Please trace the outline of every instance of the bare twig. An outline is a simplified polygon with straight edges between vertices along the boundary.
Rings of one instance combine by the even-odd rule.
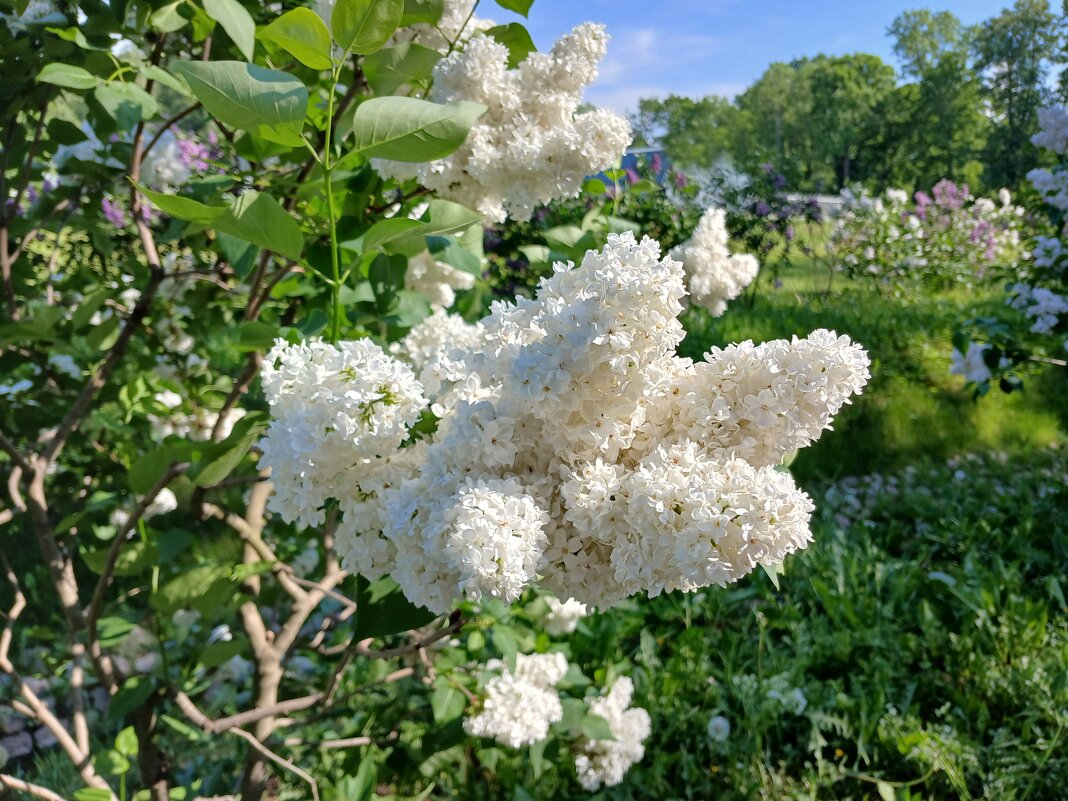
[[[30,464],[14,444],[0,431],[0,449],[8,454],[14,464],[24,473],[31,470]]]
[[[0,788],[4,788],[15,791],[22,792],[45,801],[67,801],[63,797],[49,789],[23,780],[10,775],[0,774]]]
[[[143,150],[142,157],[146,156],[173,125],[200,108],[201,104],[198,102],[178,113],[165,121]]]
[[[232,726],[225,731],[244,739],[255,750],[264,757],[290,771],[299,777],[309,785],[314,801],[319,801],[319,793],[318,786],[314,778],[291,761],[283,757],[271,750],[259,739],[244,729]],[[209,733],[213,731],[212,722],[184,693],[179,692],[175,697],[175,701],[184,714],[194,723]]]

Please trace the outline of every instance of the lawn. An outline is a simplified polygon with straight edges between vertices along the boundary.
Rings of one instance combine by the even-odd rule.
[[[955,291],[936,294],[913,292],[894,298],[873,290],[865,283],[836,277],[828,294],[826,269],[817,264],[805,263],[780,270],[781,287],[775,289],[770,278],[763,275],[751,298],[737,300],[722,318],[714,319],[698,309],[690,311],[685,319],[688,336],[679,351],[697,359],[712,345],[747,339],[755,341],[806,334],[816,328],[829,328],[864,344],[872,358],[872,380],[862,397],[835,420],[835,434],[802,451],[791,468],[802,483],[899,468],[924,460],[942,461],[956,454],[994,450],[1025,456],[1033,450],[1064,442],[1068,426],[1068,370],[1037,365],[1025,378],[1025,391],[1006,396],[996,391],[976,402],[960,376],[949,375],[952,332],[963,320],[980,315],[1006,314],[1004,295],[996,289]]]

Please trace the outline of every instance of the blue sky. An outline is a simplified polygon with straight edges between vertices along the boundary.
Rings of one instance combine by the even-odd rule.
[[[622,112],[636,108],[638,98],[674,94],[698,97],[713,93],[731,97],[741,92],[773,62],[820,54],[871,52],[895,64],[885,29],[904,10],[923,8],[952,11],[966,24],[977,23],[1000,12],[1012,0],[752,0],[535,0],[526,23],[539,50],[547,50],[555,39],[586,19],[603,23],[612,37],[599,81],[586,92],[588,101]],[[518,19],[489,0],[482,0],[478,15],[503,23]]]

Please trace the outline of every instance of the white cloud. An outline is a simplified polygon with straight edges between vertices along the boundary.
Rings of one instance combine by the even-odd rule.
[[[639,98],[672,94],[699,97],[709,94],[732,96],[743,90],[745,85],[723,84],[693,80],[694,76],[703,73],[702,65],[709,55],[722,49],[722,42],[717,37],[697,34],[685,35],[666,35],[654,28],[625,28],[614,33],[609,43],[607,56],[601,65],[598,79],[585,94],[589,102],[623,113],[636,109]]]

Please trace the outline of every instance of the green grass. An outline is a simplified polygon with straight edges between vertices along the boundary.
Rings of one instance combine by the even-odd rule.
[[[872,358],[872,380],[861,397],[837,418],[834,432],[800,454],[792,468],[801,482],[899,468],[923,458],[944,459],[954,454],[993,449],[1019,454],[1065,441],[1068,424],[1068,369],[1036,365],[1025,377],[1025,391],[1006,395],[995,389],[976,402],[961,377],[948,374],[952,331],[964,320],[979,315],[1007,314],[1001,294],[995,290],[934,293],[914,292],[895,299],[874,291],[865,283],[836,276],[828,294],[826,270],[811,263],[782,269],[780,288],[773,288],[770,278],[764,278],[750,299],[737,299],[722,318],[714,319],[698,308],[688,312],[684,321],[689,333],[680,351],[697,359],[712,345],[750,339],[756,341],[805,335],[815,328],[829,328],[863,343]]]

